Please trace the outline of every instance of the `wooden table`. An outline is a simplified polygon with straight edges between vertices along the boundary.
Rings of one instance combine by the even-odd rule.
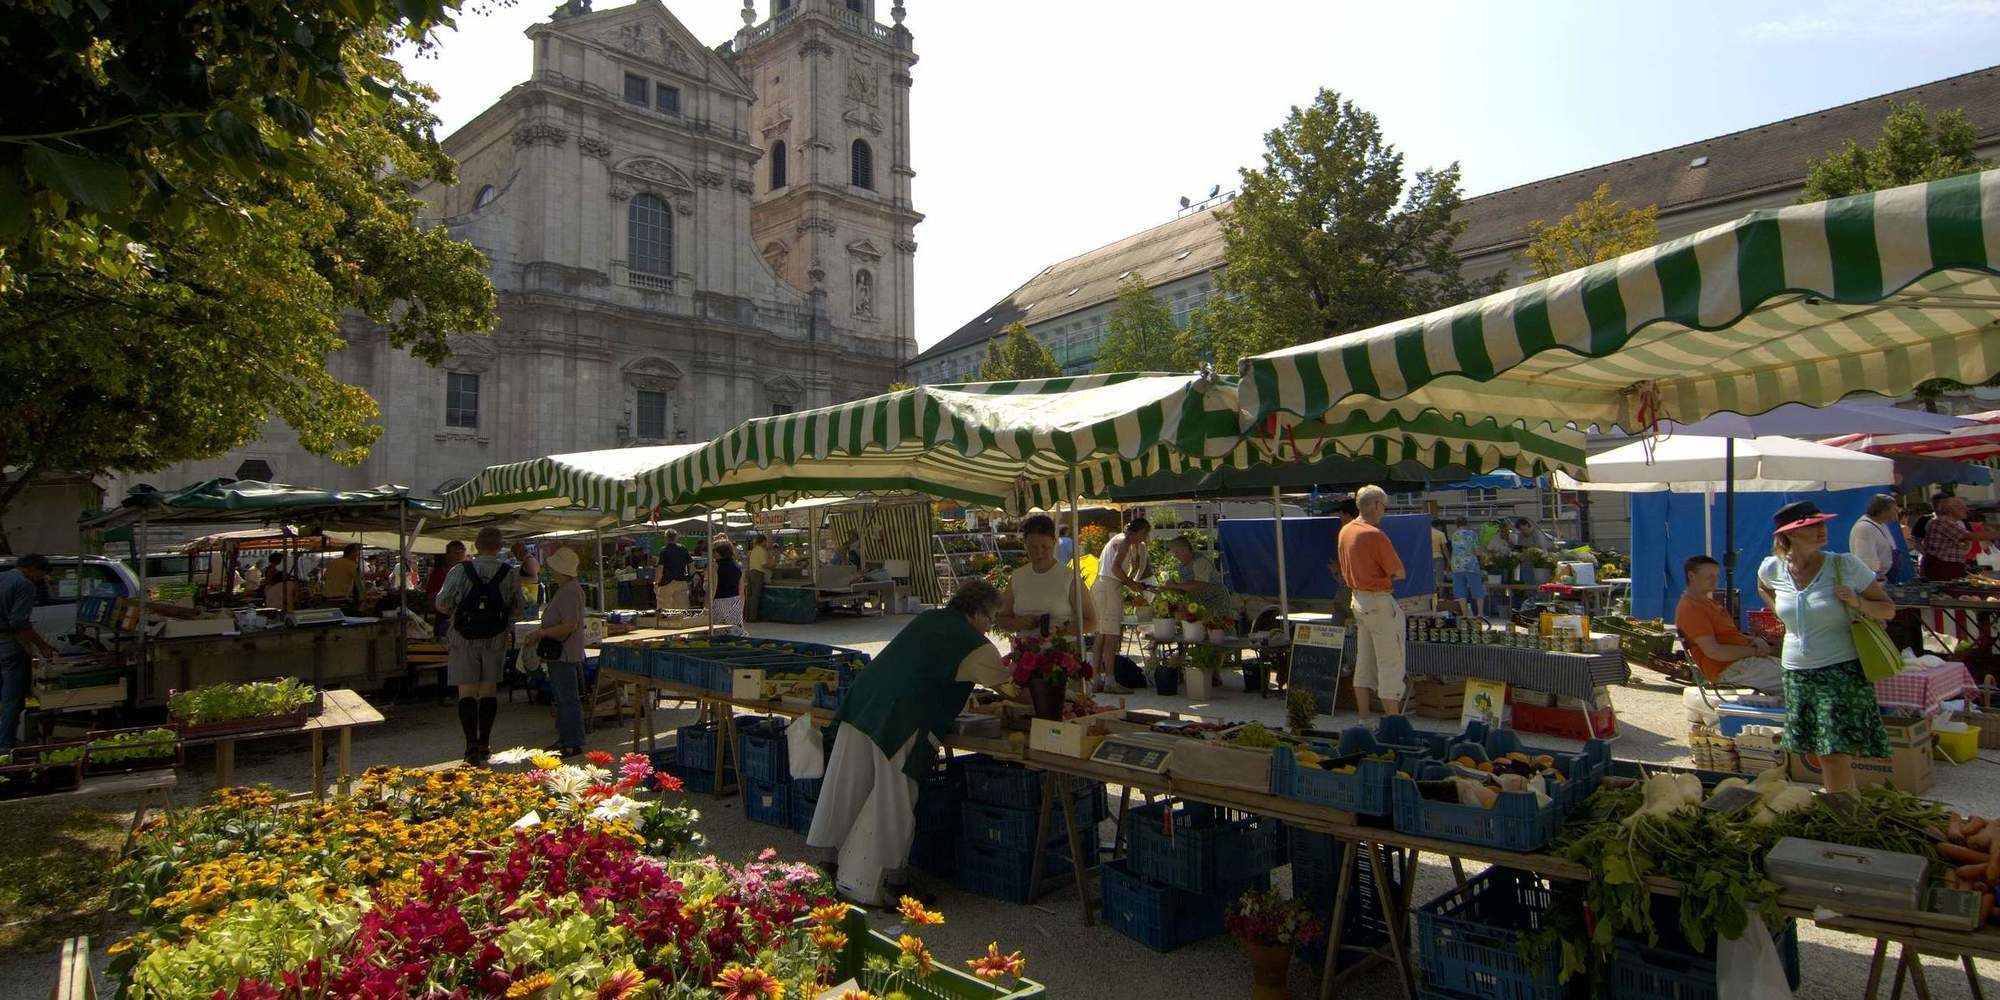
[[[133,813],[120,855],[130,848],[144,820],[148,810],[156,805],[167,818],[170,828],[178,820],[171,792],[178,786],[178,772],[171,767],[113,775],[86,777],[74,790],[18,799],[0,800],[0,809],[23,804],[67,801],[73,799],[135,794],[140,796],[139,804]]]
[[[305,734],[311,737],[313,796],[316,800],[324,799],[324,737],[330,731],[337,736],[337,794],[345,798],[351,791],[351,741],[353,728],[383,723],[384,719],[380,712],[357,693],[346,688],[324,691],[321,713],[298,726],[184,740],[186,745],[214,745],[216,755],[216,789],[229,787],[233,780],[235,746],[238,741],[267,739]]]

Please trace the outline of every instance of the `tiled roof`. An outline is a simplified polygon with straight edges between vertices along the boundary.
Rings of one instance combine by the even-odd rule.
[[[1809,159],[1825,155],[1850,139],[1865,143],[1877,135],[1890,103],[1920,102],[1933,111],[1963,109],[1985,146],[2000,141],[2000,67],[1992,67],[1760,126],[1553,177],[1467,199],[1459,213],[1469,223],[1456,248],[1462,257],[1507,250],[1525,243],[1529,222],[1555,220],[1589,197],[1599,184],[1609,184],[1613,196],[1628,206],[1659,205],[1663,219],[1691,209],[1801,187]],[[913,359],[912,364],[983,342],[1016,320],[1033,324],[1115,298],[1121,273],[1137,270],[1154,286],[1222,265],[1224,240],[1215,209],[1192,213],[1051,266]]]

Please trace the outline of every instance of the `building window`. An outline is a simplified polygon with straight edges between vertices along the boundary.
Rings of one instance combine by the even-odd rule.
[[[489,184],[481,187],[476,194],[473,207],[475,211],[483,208],[490,204],[495,196],[495,188]]]
[[[779,403],[773,403],[770,407],[770,411],[772,416],[788,415],[794,412],[794,408],[791,404]]]
[[[773,144],[770,153],[770,187],[774,190],[787,186],[787,147],[785,142],[778,141]]]
[[[858,139],[853,142],[851,149],[851,182],[853,186],[872,190],[874,186],[873,181],[873,172],[872,149],[866,141]]]
[[[634,74],[626,73],[624,77],[624,98],[629,103],[645,106],[649,103],[648,98],[648,91],[649,83],[648,79]]]
[[[791,8],[791,0],[773,0],[773,14],[783,13]]]
[[[846,8],[851,12],[858,14],[865,14],[864,5],[863,0],[846,0]]]
[[[667,436],[667,423],[668,409],[666,392],[654,390],[637,390],[636,433],[638,438],[650,440],[665,440]]]
[[[672,277],[672,215],[666,203],[656,195],[643,193],[633,198],[628,209],[628,270],[635,273],[664,277]]]
[[[447,427],[477,428],[479,423],[480,376],[474,373],[448,372],[447,376],[445,422]]]
[[[663,84],[655,86],[655,104],[658,111],[676,116],[680,114],[680,93],[677,88]]]

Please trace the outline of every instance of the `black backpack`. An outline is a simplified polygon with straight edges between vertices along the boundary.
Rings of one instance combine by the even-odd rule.
[[[481,581],[472,562],[466,562],[463,567],[471,582],[471,586],[455,607],[452,620],[452,630],[466,639],[486,639],[499,635],[509,627],[511,618],[510,605],[500,583],[509,576],[510,567],[502,565],[490,580]]]

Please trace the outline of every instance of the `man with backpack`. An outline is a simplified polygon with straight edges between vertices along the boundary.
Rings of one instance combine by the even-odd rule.
[[[465,763],[483,766],[488,755],[490,734],[497,714],[497,688],[502,675],[512,625],[522,613],[522,590],[513,567],[500,558],[503,539],[498,527],[483,527],[475,538],[476,556],[452,567],[436,599],[437,611],[449,617],[447,681],[458,688],[458,713],[466,743]]]

